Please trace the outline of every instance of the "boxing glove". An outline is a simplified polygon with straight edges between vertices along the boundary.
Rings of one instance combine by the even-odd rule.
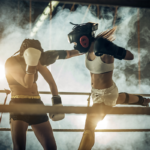
[[[26,73],[29,74],[34,74],[36,71],[36,66],[37,66],[41,55],[41,51],[37,49],[33,48],[29,47],[31,48],[26,49],[24,52],[23,56],[25,60],[26,65],[27,65],[26,69]]]
[[[120,60],[124,59],[126,55],[126,50],[124,48],[120,47],[109,41],[108,40],[101,37],[97,39],[96,40],[94,44],[94,51],[96,56],[100,56],[104,54],[110,55],[114,57],[115,58],[119,59]]]
[[[49,113],[49,117],[54,121],[58,121],[64,119],[65,115],[66,114],[59,114],[53,113]],[[52,99],[52,105],[55,106],[63,106],[62,103],[61,98],[58,94],[58,96],[53,96]],[[58,108],[59,110],[59,107]]]

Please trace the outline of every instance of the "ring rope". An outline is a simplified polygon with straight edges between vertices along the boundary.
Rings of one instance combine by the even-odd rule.
[[[150,129],[95,129],[95,132],[150,132]],[[84,129],[53,129],[53,132],[84,132]],[[11,129],[9,128],[0,128],[0,131],[11,131]],[[32,129],[28,129],[27,131],[34,131]]]
[[[86,92],[59,92],[60,95],[88,95],[88,96],[92,93],[88,92],[90,93]],[[145,94],[139,93],[141,94],[137,93],[129,93],[127,94],[138,95],[146,97],[150,97],[150,94]],[[39,91],[39,94],[53,94],[51,92],[43,91]],[[6,93],[6,91],[4,90],[0,90],[0,93]],[[10,91],[9,89],[8,91]]]
[[[139,115],[150,115],[150,108],[148,107],[112,107],[104,106],[98,107],[98,109],[91,107],[83,107],[65,106],[45,106],[38,104],[15,104],[11,105],[0,105],[0,112],[6,113],[11,112],[9,113],[26,114],[34,114],[36,115],[48,113],[61,113],[72,114],[70,113],[79,114],[84,114],[91,113],[96,114],[98,113],[102,115],[107,114],[116,114],[121,115],[125,114]]]

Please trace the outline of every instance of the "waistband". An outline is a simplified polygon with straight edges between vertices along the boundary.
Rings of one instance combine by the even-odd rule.
[[[25,98],[30,99],[40,99],[40,96],[36,96],[26,95],[14,95],[16,96],[11,96],[12,100],[13,98],[17,99],[15,98],[21,99],[19,98],[23,99],[27,99]]]
[[[116,85],[113,81],[113,85],[111,87],[104,89],[96,89],[92,87],[91,91],[95,92],[98,91],[96,92],[100,91],[103,92],[107,90],[112,90],[115,86],[116,88]]]

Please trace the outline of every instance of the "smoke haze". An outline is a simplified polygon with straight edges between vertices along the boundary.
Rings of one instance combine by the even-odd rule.
[[[138,87],[138,55],[137,14],[137,8],[120,7],[118,10],[116,24],[118,27],[116,33],[116,39],[114,43],[131,51],[134,55],[134,60],[130,61],[123,61],[115,60],[114,80],[117,85],[120,92],[140,93],[150,93],[150,83],[149,76],[150,68],[149,70],[150,59],[148,51],[149,49],[150,27],[148,26],[150,23],[149,17],[150,15],[150,11],[146,9],[140,9],[140,41],[141,51],[140,55],[141,69],[141,92]],[[79,5],[75,12],[71,12],[67,9],[62,10],[62,8],[58,6],[57,13],[51,21],[46,20],[34,38],[40,40],[41,43],[44,50],[73,50],[73,44],[69,44],[67,40],[67,34],[72,30],[72,26],[69,22],[80,24],[82,22],[95,22],[99,23],[99,28],[95,35],[101,32],[112,27],[113,17],[113,13],[110,11],[106,11],[103,7],[101,10],[101,14],[104,18],[98,19],[94,14],[96,7],[92,6],[85,17],[87,6],[83,6]],[[20,21],[24,15],[25,11],[21,5],[22,11],[18,15],[18,10],[13,8],[13,6],[4,4],[0,9],[0,20],[1,28],[3,28],[3,33],[0,42],[0,64],[4,66],[6,59],[14,54],[19,49],[22,42],[25,38],[30,38],[29,33],[29,25],[27,22],[23,22],[23,27],[20,26]],[[91,88],[90,81],[90,73],[86,68],[84,62],[84,55],[76,57],[66,60],[59,60],[51,66],[51,70],[60,92],[90,92]],[[150,134],[145,132],[134,133],[128,132],[130,133],[96,133],[96,142],[92,150],[142,150],[140,149],[148,150],[150,146]],[[124,128],[134,129],[149,128],[149,123],[150,119],[149,116],[109,115],[104,120],[105,124],[101,126],[103,121],[99,124],[97,128],[119,129]],[[58,150],[77,150],[83,133],[66,132],[68,133],[60,132],[54,132]],[[83,129],[86,115],[74,115],[67,115],[64,120],[57,122],[50,121],[53,129]],[[62,95],[63,105],[68,106],[87,106],[87,96]],[[4,132],[0,131],[0,150],[8,150],[12,149],[12,142],[9,130]],[[27,132],[27,143],[26,150],[41,150],[42,148],[35,136],[33,132]],[[40,74],[37,82],[39,91],[49,91],[49,86],[43,79]],[[9,127],[9,114],[4,114],[0,127]],[[43,102],[47,105],[51,105],[51,95],[41,95]],[[9,88],[6,79],[0,79],[0,90],[7,89]],[[0,103],[4,103],[5,94],[0,94]],[[7,102],[8,105],[10,99],[10,95]]]

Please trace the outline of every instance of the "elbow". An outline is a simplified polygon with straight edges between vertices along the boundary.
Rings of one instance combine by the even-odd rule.
[[[31,75],[25,74],[25,76],[23,80],[23,83],[22,83],[25,88],[31,88],[33,86],[34,80],[34,74]]]
[[[28,89],[29,88],[31,87],[27,85],[23,86]]]
[[[131,53],[129,57],[128,55],[128,60],[133,60],[134,59],[134,55]]]
[[[133,60],[134,58],[134,56],[133,53],[130,60]]]
[[[134,59],[134,55],[129,51],[127,49],[126,57],[125,55],[125,60],[133,60]]]

